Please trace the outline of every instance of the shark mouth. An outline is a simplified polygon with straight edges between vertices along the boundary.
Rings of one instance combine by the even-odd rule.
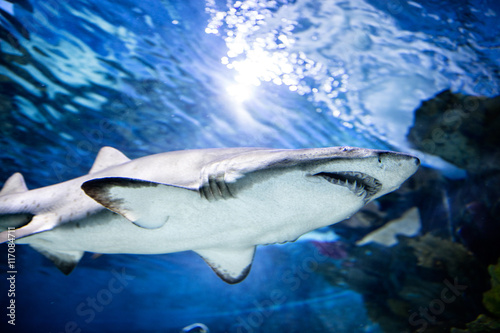
[[[315,176],[321,176],[332,184],[346,187],[358,196],[364,198],[365,201],[367,201],[377,193],[378,193],[382,186],[381,182],[377,179],[366,174],[359,172],[337,172],[333,173],[327,172],[316,173]]]

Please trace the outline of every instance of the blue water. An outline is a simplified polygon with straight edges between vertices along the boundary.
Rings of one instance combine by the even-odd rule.
[[[413,111],[425,100],[444,90],[490,97],[500,94],[500,61],[498,23],[500,4],[496,1],[376,1],[364,0],[342,1],[219,1],[215,0],[159,1],[0,1],[0,183],[14,172],[23,173],[29,189],[49,185],[87,173],[100,146],[113,146],[132,158],[177,149],[242,146],[295,148],[346,145],[416,152],[425,164],[456,178],[464,174],[444,160],[412,150],[405,137],[413,122]],[[366,316],[360,294],[328,285],[320,276],[303,272],[302,264],[315,249],[307,242],[259,248],[251,274],[241,285],[227,286],[193,253],[152,256],[112,255],[93,259],[89,253],[69,277],[63,276],[45,259],[29,248],[18,246],[17,304],[17,332],[177,332],[191,323],[202,322],[214,332],[380,332],[380,328]],[[123,289],[109,285],[124,271],[127,277]],[[88,306],[89,297],[101,299],[95,310]]]

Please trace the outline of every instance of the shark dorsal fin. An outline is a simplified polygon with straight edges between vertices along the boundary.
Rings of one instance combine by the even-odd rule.
[[[8,178],[0,192],[0,196],[11,194],[20,193],[28,191],[28,189],[25,183],[25,181],[21,173],[14,173],[13,175]]]
[[[195,252],[199,254],[221,279],[230,284],[235,284],[244,280],[249,273],[253,260],[255,252],[255,245],[249,248],[225,249],[214,249],[196,250]]]
[[[104,147],[100,149],[100,150],[96,158],[92,167],[89,172],[89,174],[95,173],[105,169],[109,167],[125,163],[131,160],[123,154],[123,153],[116,149],[111,147]]]
[[[80,260],[84,253],[83,251],[56,251],[51,248],[37,245],[30,244],[34,249],[52,261],[60,271],[67,275],[74,269]]]
[[[114,212],[123,216],[138,226],[147,229],[154,229],[162,227],[170,217],[172,211],[183,202],[191,202],[199,198],[198,192],[188,188],[129,178],[106,178],[94,179],[86,182],[81,186],[85,193],[103,206]]]

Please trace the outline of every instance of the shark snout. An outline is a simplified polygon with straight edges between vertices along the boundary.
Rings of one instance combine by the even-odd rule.
[[[378,156],[378,161],[381,172],[377,172],[377,176],[378,176],[383,185],[383,189],[380,194],[385,194],[399,187],[399,186],[416,172],[420,164],[420,160],[414,156],[402,153],[388,152],[380,152]]]
[[[413,165],[413,166],[418,168],[420,164],[420,160],[416,157],[412,155],[402,153],[390,152],[380,152],[379,155],[379,161],[385,160],[389,160],[397,162],[401,163],[399,164],[401,165],[406,164]]]

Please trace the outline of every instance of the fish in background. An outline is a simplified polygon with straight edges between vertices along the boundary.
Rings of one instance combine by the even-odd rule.
[[[360,240],[356,242],[356,245],[361,246],[370,243],[375,243],[389,247],[396,245],[398,242],[397,236],[400,235],[411,237],[417,235],[421,229],[420,217],[417,207],[413,207],[406,212],[399,218],[389,222],[383,226],[371,232]]]

